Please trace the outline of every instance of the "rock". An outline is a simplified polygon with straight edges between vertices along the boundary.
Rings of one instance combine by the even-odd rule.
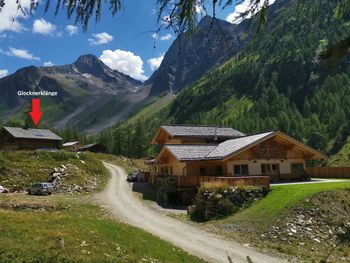
[[[85,247],[88,246],[88,245],[86,241],[82,241],[80,245],[81,247]]]
[[[313,240],[318,243],[322,242],[318,239],[316,238],[315,238]]]
[[[62,164],[61,167],[66,170],[68,168],[66,166]]]

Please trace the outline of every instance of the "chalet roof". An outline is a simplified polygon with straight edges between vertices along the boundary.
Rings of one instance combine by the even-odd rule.
[[[194,144],[186,145],[180,144],[182,145],[167,145],[165,146],[177,159],[181,161],[190,160],[200,160],[205,159],[206,156],[218,146],[216,145],[205,144],[198,145],[200,144]]]
[[[100,144],[96,143],[92,143],[94,144],[88,144],[79,148],[79,150],[82,150],[89,149]]]
[[[63,139],[51,131],[50,130],[38,129],[26,129],[14,127],[3,127],[9,134],[15,138],[32,139],[49,140],[58,141],[62,141]]]
[[[310,152],[315,155],[322,159],[327,158],[323,154],[278,131],[271,131],[262,133],[251,135],[246,136],[228,140],[223,142],[219,144],[197,144],[181,145],[183,144],[175,145],[165,145],[165,149],[168,149],[174,156],[176,158],[181,161],[200,160],[222,160],[247,149],[259,143],[275,136],[276,135],[280,136],[292,142],[300,147],[306,151]]]
[[[267,132],[248,136],[238,138],[225,141],[221,143],[211,152],[206,156],[206,159],[222,159],[229,155],[233,154],[243,149],[244,148],[248,147],[252,144],[256,143],[258,141],[270,136],[271,135],[275,133],[274,131],[269,131],[271,132]]]
[[[67,142],[62,145],[64,147],[69,147],[74,145],[79,144],[79,141],[74,141],[76,142]]]
[[[222,137],[226,137],[231,138],[236,137],[245,136],[245,134],[232,128],[228,127],[206,126],[201,126],[181,125],[162,125],[161,128],[162,128],[168,132],[171,136],[176,137],[180,136],[180,137],[184,136],[195,137],[215,137],[213,136]]]

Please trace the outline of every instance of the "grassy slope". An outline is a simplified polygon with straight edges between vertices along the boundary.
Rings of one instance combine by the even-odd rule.
[[[70,177],[68,182],[82,185],[88,180],[96,177],[102,185],[106,181],[107,175],[107,171],[99,160],[92,154],[88,153],[80,154],[78,159],[78,154],[63,151],[55,152],[49,152],[37,151],[31,152],[27,151],[19,152],[8,152],[0,153],[0,185],[7,187],[11,187],[15,185],[21,188],[25,188],[34,182],[47,181],[54,167],[61,167],[61,165],[74,165],[74,169],[69,170]]]
[[[142,107],[132,115],[128,118],[128,122],[132,123],[138,121],[136,120],[142,117],[148,117],[156,114],[166,107],[167,106],[174,100],[175,96],[171,94],[168,94],[164,96],[159,98],[157,97],[153,97]]]
[[[144,231],[124,224],[119,223],[111,218],[97,206],[91,204],[91,200],[74,197],[53,196],[48,198],[19,195],[4,195],[0,197],[0,202],[8,202],[13,203],[18,202],[37,203],[56,206],[53,210],[41,212],[29,210],[16,211],[10,210],[0,210],[0,262],[48,262],[52,263],[57,262],[173,262],[201,262],[200,260]],[[64,238],[64,249],[60,244],[59,240]]]
[[[327,165],[331,166],[344,167],[350,167],[350,136],[349,136],[346,142],[343,146],[341,150],[335,155],[330,158],[327,163]]]
[[[250,245],[264,251],[269,251],[270,253],[281,252],[285,255],[289,255],[296,256],[302,262],[318,262],[327,252],[329,248],[327,243],[316,244],[307,240],[300,240],[305,243],[301,247],[298,242],[289,243],[278,240],[274,240],[267,234],[272,226],[280,226],[284,229],[290,216],[295,216],[292,211],[297,208],[302,208],[306,204],[305,199],[316,198],[316,195],[334,190],[339,192],[341,196],[341,190],[346,189],[350,189],[350,180],[346,182],[324,183],[301,185],[295,185],[273,186],[271,192],[263,199],[253,204],[249,207],[235,214],[224,219],[210,221],[200,225],[205,229],[209,229],[215,233]],[[335,257],[341,257],[343,250],[339,248],[333,255]],[[337,199],[326,200],[328,203],[340,201]],[[311,249],[316,249],[317,253],[317,258],[314,250]],[[310,261],[314,258],[317,261]]]
[[[272,186],[271,191],[265,198],[248,208],[233,216],[226,219],[225,221],[240,222],[244,222],[244,224],[252,224],[261,227],[269,226],[280,216],[299,201],[306,198],[321,192],[335,189],[350,188],[350,180],[345,182],[324,183],[306,184],[287,185],[279,186]]]
[[[201,262],[200,260],[144,231],[118,222],[93,202],[91,195],[77,195],[69,196],[61,194],[55,194],[51,196],[31,196],[24,194],[0,194],[0,262],[100,262]],[[36,181],[45,181],[52,169],[61,165],[73,164],[80,169],[71,178],[76,183],[81,183],[90,177],[100,174],[101,186],[107,181],[107,173],[100,160],[107,160],[128,167],[129,171],[140,168],[141,162],[104,155],[84,154],[78,159],[75,154],[64,152],[51,153],[43,152],[8,152],[0,155],[0,185],[9,186],[17,185],[27,186]],[[64,248],[62,248],[59,241],[62,237],[64,241]],[[24,209],[13,208],[20,206]]]

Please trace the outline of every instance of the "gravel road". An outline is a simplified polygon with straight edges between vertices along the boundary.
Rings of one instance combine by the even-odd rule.
[[[125,181],[127,174],[123,169],[117,166],[106,163],[105,164],[111,176],[107,186],[103,192],[97,196],[99,202],[113,214],[119,218],[124,222],[143,229],[159,237],[192,254],[209,262],[229,262],[228,255],[234,263],[247,262],[247,255],[251,258],[254,263],[276,263],[287,262],[282,259],[273,257],[259,252],[249,247],[246,247],[238,243],[224,239],[211,233],[206,232],[186,223],[167,216],[150,208],[142,203],[133,193],[129,184]]]

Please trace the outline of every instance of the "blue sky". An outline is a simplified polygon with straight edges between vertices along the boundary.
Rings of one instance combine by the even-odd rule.
[[[94,20],[90,21],[88,31],[84,32],[79,24],[74,25],[74,18],[68,20],[64,9],[57,16],[53,16],[54,6],[46,14],[42,5],[33,15],[25,16],[19,13],[15,22],[10,21],[15,11],[15,0],[5,0],[6,5],[0,16],[0,77],[11,74],[21,67],[32,65],[38,66],[61,65],[73,63],[81,54],[94,54],[111,67],[140,80],[146,80],[159,65],[164,54],[176,37],[173,32],[164,30],[159,33],[155,42],[152,36],[153,32],[158,28],[155,10],[156,6],[156,0],[124,0],[124,9],[112,17],[107,5],[103,11],[101,21],[95,25]],[[219,12],[218,17],[225,19],[234,11],[235,7],[234,6]],[[22,0],[22,6],[28,5],[31,0]]]

